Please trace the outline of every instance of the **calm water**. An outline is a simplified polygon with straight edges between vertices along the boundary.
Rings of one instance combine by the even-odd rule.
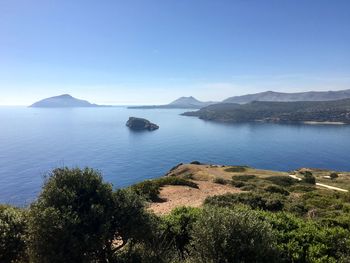
[[[146,179],[160,176],[179,162],[189,162],[193,160],[222,164],[235,164],[248,165],[265,169],[290,170],[301,167],[316,167],[340,170],[350,170],[350,126],[322,126],[259,124],[242,124],[228,125],[202,121],[197,118],[178,116],[184,110],[130,110],[123,108],[36,109],[21,107],[0,107],[0,203],[8,203],[24,205],[33,200],[39,191],[45,174],[53,168],[60,166],[81,167],[88,166],[101,170],[106,181],[112,182],[115,187],[125,186]],[[153,132],[132,132],[124,125],[129,116],[145,117],[158,124],[160,129]]]

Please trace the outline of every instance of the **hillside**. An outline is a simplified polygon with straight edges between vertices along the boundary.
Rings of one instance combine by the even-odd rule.
[[[338,100],[350,98],[350,89],[346,90],[334,91],[315,91],[295,93],[283,93],[279,92],[269,91],[253,94],[249,94],[247,95],[230,97],[223,101],[223,103],[235,103],[242,104],[249,103],[253,101],[273,101],[282,102],[305,101],[325,101]]]
[[[82,100],[75,98],[68,94],[64,94],[62,95],[56,96],[44,99],[37,102],[31,105],[30,107],[54,108],[65,107],[63,108],[78,107],[98,107],[98,105],[94,104],[91,103],[85,100]]]
[[[124,189],[115,189],[111,184],[104,181],[100,172],[89,168],[82,169],[65,167],[54,169],[46,179],[38,197],[27,207],[19,208],[0,204],[0,262],[6,262],[158,262],[163,263],[186,262],[248,262],[275,263],[303,262],[307,263],[322,262],[350,262],[350,207],[349,203],[350,173],[315,169],[299,169],[289,172],[262,170],[244,166],[202,164],[196,161],[189,164],[180,164],[171,169],[165,176],[141,182]]]
[[[199,109],[215,103],[216,102],[202,102],[191,96],[189,97],[181,97],[170,103],[165,105],[161,105],[141,106],[131,106],[127,108],[134,109],[156,109],[160,108],[169,109]]]
[[[167,174],[167,176],[180,178],[189,179],[198,184],[198,188],[194,188],[186,185],[166,185],[161,188],[159,195],[161,201],[152,202],[149,209],[158,214],[165,214],[169,213],[175,208],[179,206],[184,206],[198,207],[202,206],[208,197],[229,194],[237,194],[249,192],[262,191],[272,186],[285,188],[286,191],[297,193],[301,197],[304,187],[312,187],[307,191],[322,192],[348,192],[350,189],[350,172],[344,172],[338,173],[334,171],[315,169],[308,169],[304,168],[289,172],[285,172],[257,169],[246,166],[232,166],[201,164],[181,164]],[[305,184],[303,181],[305,172],[309,172],[316,178],[316,184],[312,185]],[[337,174],[337,178],[331,179],[330,174]],[[296,202],[296,200],[290,200],[290,202]]]
[[[246,104],[235,104],[231,103],[211,105],[194,112],[187,112],[182,115],[189,116],[195,116],[205,120],[210,120],[224,122],[264,122],[287,123],[319,122],[344,123],[350,123],[350,99],[344,99],[346,100],[316,102],[312,101],[294,102],[266,102],[256,101]]]

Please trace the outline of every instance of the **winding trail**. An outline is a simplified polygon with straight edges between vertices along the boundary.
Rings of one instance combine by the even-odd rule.
[[[328,189],[344,192],[348,192],[348,190],[332,186],[324,184],[316,183],[316,186],[324,187]],[[294,175],[290,174],[289,175],[290,177],[299,181],[303,180],[302,179]]]

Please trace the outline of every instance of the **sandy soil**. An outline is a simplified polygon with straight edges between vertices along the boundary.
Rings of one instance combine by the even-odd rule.
[[[227,193],[235,193],[240,192],[240,190],[231,186],[218,184],[208,181],[194,181],[199,185],[199,189],[192,188],[185,186],[167,186],[163,187],[160,193],[160,197],[165,200],[165,202],[157,203],[151,203],[149,209],[157,214],[162,215],[167,214],[176,207],[181,206],[185,206],[198,207],[202,205],[206,197],[216,195],[221,195]]]

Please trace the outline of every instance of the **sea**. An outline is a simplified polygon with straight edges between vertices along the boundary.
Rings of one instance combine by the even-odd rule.
[[[143,180],[160,177],[178,163],[187,163],[195,160],[205,163],[233,165],[246,165],[263,169],[289,171],[303,167],[322,168],[342,171],[346,170],[350,171],[350,125],[299,125],[260,123],[228,124],[205,121],[194,117],[180,116],[184,109],[128,109],[124,107],[86,108],[52,108],[0,107],[0,202],[25,207],[37,197],[46,178],[55,167],[90,167],[100,171],[105,181],[112,183],[115,188],[125,187]],[[146,118],[160,126],[159,130],[136,132],[129,129],[125,124],[130,116]]]

